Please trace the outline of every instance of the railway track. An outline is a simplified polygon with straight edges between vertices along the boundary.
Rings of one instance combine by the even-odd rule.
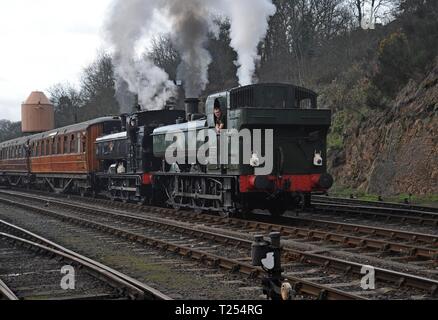
[[[287,227],[278,225],[277,226],[259,222],[240,221],[236,219],[226,219],[205,215],[200,216],[188,213],[158,208],[143,208],[131,205],[119,205],[140,211],[149,210],[148,214],[172,214],[173,220],[177,219],[179,224],[171,223],[167,220],[124,213],[113,209],[105,208],[100,209],[87,204],[78,205],[64,199],[60,200],[50,197],[33,196],[20,194],[23,198],[41,203],[49,202],[51,207],[66,208],[70,211],[68,215],[62,215],[43,209],[44,214],[70,222],[82,224],[109,232],[118,234],[122,237],[148,244],[162,247],[168,250],[230,270],[242,272],[252,276],[261,276],[261,271],[241,261],[249,261],[249,251],[251,244],[251,240],[198,229],[192,222],[201,222],[217,231],[219,226],[222,230],[227,225],[241,230],[236,235],[244,233],[251,235],[265,231],[279,231],[283,233],[287,232]],[[436,294],[438,282],[435,280],[376,267],[376,278],[380,281],[384,281],[385,286],[373,292],[360,292],[357,283],[363,264],[356,263],[331,257],[326,255],[286,248],[284,257],[285,273],[295,288],[301,288],[300,292],[330,299],[345,298],[361,299],[365,296],[376,298],[408,298],[416,295],[431,298]],[[200,239],[207,241],[207,251],[217,251],[221,254],[212,254],[203,250],[196,249],[197,244],[190,247],[180,244],[194,243]],[[156,234],[146,236],[137,232],[144,231],[141,227],[146,227],[150,230],[159,230],[160,235],[172,238],[170,242],[158,239]],[[41,207],[32,206],[31,210],[42,211]],[[174,234],[180,234],[177,242],[174,238]],[[29,205],[14,203],[30,209]],[[230,250],[225,247],[232,244],[234,249]],[[347,288],[347,292],[333,288]],[[103,205],[108,202],[95,201]],[[120,229],[120,221],[125,225]],[[309,280],[317,281],[316,285]],[[93,221],[88,220],[93,215]],[[206,247],[206,242],[201,244]],[[69,214],[75,212],[74,216]]]
[[[438,209],[429,207],[423,207],[390,203],[385,203],[338,198],[331,198],[320,196],[313,196],[312,206],[316,214],[320,212],[325,213],[346,215],[353,216],[351,215],[361,216],[388,221],[399,221],[405,223],[412,223],[421,225],[437,227],[438,225]]]
[[[156,290],[141,283],[119,272],[74,252],[42,237],[7,222],[0,220],[0,259],[2,263],[0,267],[0,298],[10,300],[77,300],[89,299],[98,300],[107,299],[155,300],[169,300],[170,298]],[[61,271],[66,266],[73,267],[75,272],[75,284],[73,289],[63,289],[61,285],[62,276]]]
[[[381,208],[389,208],[403,210],[409,210],[429,212],[438,214],[438,208],[408,204],[397,203],[391,202],[383,202],[363,200],[354,199],[337,197],[333,197],[316,195],[312,195],[312,199],[318,202],[330,203],[345,204],[360,205],[365,206],[369,206]]]
[[[64,222],[82,226],[117,236],[123,239],[168,251],[203,263],[208,266],[218,267],[233,272],[240,273],[252,278],[264,277],[264,271],[260,268],[249,265],[250,257],[250,248],[242,246],[242,240],[237,238],[195,230],[189,227],[180,227],[176,229],[174,224],[162,222],[163,228],[157,228],[157,224],[153,223],[153,229],[143,218],[142,223],[135,217],[127,215],[109,215],[110,210],[102,210],[85,206],[69,204],[58,201],[50,201],[50,209],[45,208],[46,198],[38,197],[32,199],[40,202],[40,206],[33,204],[23,203],[26,201],[17,201],[7,200],[2,197],[1,202],[28,210],[60,220]],[[359,300],[364,298],[353,294],[292,276],[287,277],[295,289],[297,295],[303,296],[307,299],[352,300]],[[59,213],[60,207],[69,208],[68,214]],[[186,230],[183,237],[180,233],[182,229]],[[252,245],[251,240],[246,243]]]

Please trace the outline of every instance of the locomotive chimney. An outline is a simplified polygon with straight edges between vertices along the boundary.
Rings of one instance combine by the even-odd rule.
[[[200,113],[199,112],[199,106],[200,100],[197,98],[187,98],[185,101],[185,108],[187,120],[191,121],[190,120],[192,115]]]

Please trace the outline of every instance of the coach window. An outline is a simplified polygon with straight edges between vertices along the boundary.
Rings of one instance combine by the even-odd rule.
[[[57,154],[61,154],[62,152],[61,137],[57,137]]]
[[[70,147],[68,139],[68,136],[64,136],[64,144],[63,142],[64,148],[64,154],[66,154],[70,153]]]
[[[58,154],[62,154],[64,153],[63,140],[64,140],[62,136],[58,137],[59,148],[58,153]]]
[[[71,136],[70,145],[70,149],[71,153],[76,153],[76,145],[75,136],[73,133]]]
[[[54,155],[58,154],[57,153],[57,143],[56,138],[53,138],[51,141],[51,153]]]
[[[84,134],[81,139],[82,143],[82,152],[86,152],[86,137]]]

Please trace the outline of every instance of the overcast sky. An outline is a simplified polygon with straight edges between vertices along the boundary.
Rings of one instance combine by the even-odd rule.
[[[102,25],[111,0],[15,0],[5,1],[1,0],[0,6],[0,119],[7,119],[17,121],[21,119],[21,104],[33,90],[45,91],[56,83],[70,82],[77,85],[82,69],[94,59],[98,51],[104,48]]]

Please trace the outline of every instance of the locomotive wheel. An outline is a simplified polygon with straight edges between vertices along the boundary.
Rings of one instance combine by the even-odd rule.
[[[116,198],[116,194],[114,193],[117,193],[113,190],[111,190],[110,193],[110,200],[113,202],[115,202]]]
[[[275,206],[277,207],[273,207],[269,208],[269,210],[270,214],[274,217],[279,217],[283,215],[286,212],[287,208],[282,206]]]
[[[193,205],[195,209],[194,208],[195,213],[200,214],[203,212],[206,205],[206,200],[202,198],[195,196],[195,197],[192,201],[192,205]],[[195,181],[195,189],[196,195],[205,195],[207,192],[206,184],[204,179],[200,179],[202,180]]]
[[[287,210],[289,205],[289,203],[287,200],[281,199],[282,200],[272,201],[268,209],[272,216],[275,217],[279,217],[283,215]]]
[[[306,209],[310,209],[312,207],[311,198],[311,193],[305,193],[303,196],[303,208]]]
[[[230,212],[229,212],[225,210],[223,210],[219,211],[219,213],[220,217],[225,218],[225,219],[230,217]]]
[[[127,191],[123,191],[121,192],[122,202],[124,203],[128,203],[129,201],[129,192]]]

